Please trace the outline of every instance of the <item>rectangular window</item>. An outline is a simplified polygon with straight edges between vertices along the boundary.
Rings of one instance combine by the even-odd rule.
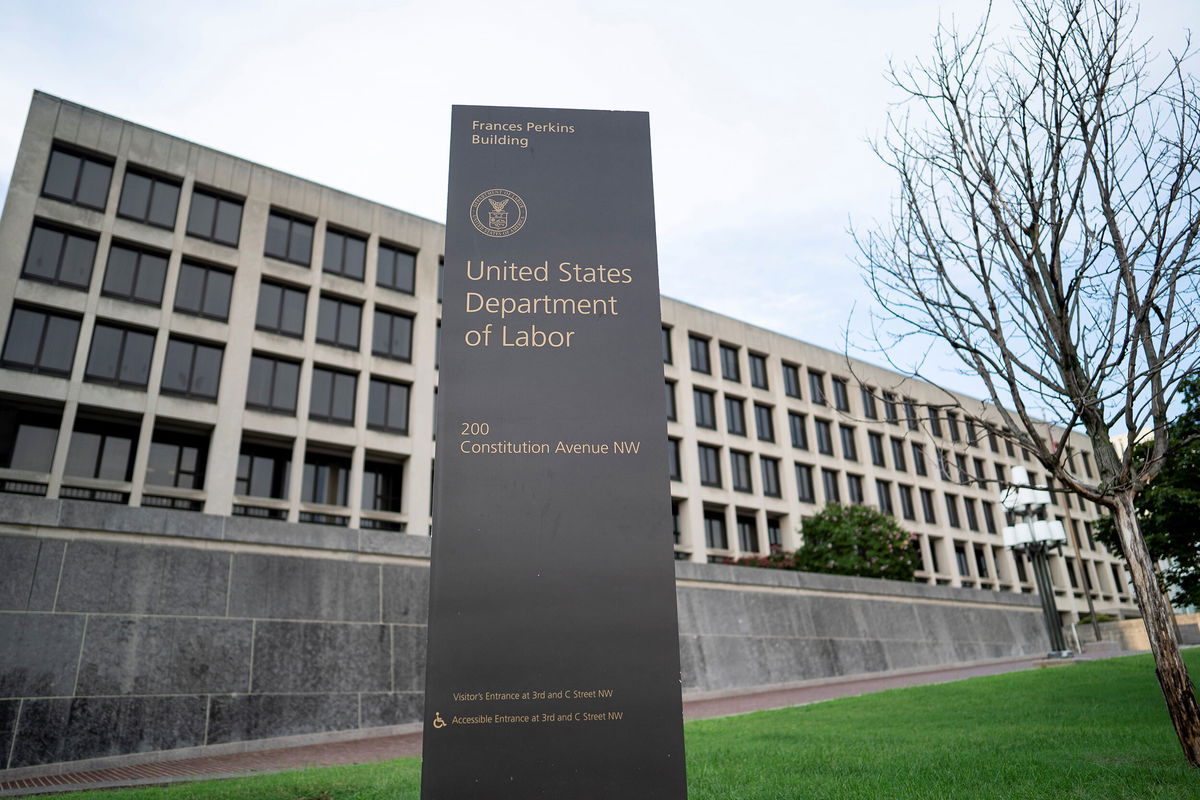
[[[203,489],[208,450],[209,438],[207,434],[193,433],[156,428],[153,434],[148,458],[145,482],[149,485],[199,490]]]
[[[0,468],[47,474],[51,471],[62,419],[61,410],[57,409],[53,411],[5,404],[0,407]]]
[[[834,405],[837,410],[844,412],[849,412],[850,408],[848,396],[848,389],[847,382],[843,379],[835,377],[831,379],[833,393]]]
[[[131,479],[134,459],[139,433],[138,427],[108,419],[80,417],[76,421],[71,437],[65,471],[66,476],[125,482]]]
[[[669,476],[671,480],[682,481],[679,443],[678,439],[668,437],[668,456]]]
[[[945,496],[945,502],[948,518],[948,524],[955,528],[961,528],[961,523],[958,512],[957,496],[947,493]]]
[[[749,454],[734,450],[730,450],[732,483],[734,491],[753,492]]]
[[[833,456],[832,431],[830,422],[819,418],[814,418],[818,452],[825,455]]]
[[[361,236],[327,227],[325,237],[324,256],[322,262],[322,271],[359,281],[363,281],[367,240]]]
[[[822,478],[824,495],[826,503],[840,503],[841,499],[838,476],[837,471],[826,469],[822,469]]]
[[[963,501],[966,520],[968,528],[973,531],[979,531],[979,524],[976,506],[974,498],[964,497]]]
[[[928,471],[927,464],[923,445],[919,443],[914,442],[911,446],[915,473],[920,476],[928,476]]]
[[[972,418],[964,416],[964,422],[965,426],[967,443],[972,446],[978,446],[978,430],[975,422]]]
[[[49,225],[42,222],[35,222],[22,269],[23,277],[85,290],[89,288],[97,246],[97,237]]]
[[[855,431],[853,427],[840,425],[840,435],[843,457],[848,460],[857,461],[857,453]]]
[[[883,392],[884,410],[884,414],[886,421],[892,424],[898,424],[898,412],[896,398],[894,394],[890,392]]]
[[[970,572],[967,556],[965,551],[965,547],[962,543],[956,542],[954,546],[955,555],[957,568],[960,576],[965,577],[970,577]]]
[[[711,374],[711,367],[709,359],[709,339],[693,334],[689,334],[689,350],[691,362],[691,368],[695,371],[707,374]]]
[[[247,407],[281,413],[294,414],[296,410],[296,402],[300,365],[297,363],[254,353],[251,360],[246,401]]]
[[[170,230],[174,230],[180,194],[181,183],[177,180],[156,176],[127,168],[117,209],[118,216],[134,220]]]
[[[806,416],[797,412],[788,411],[788,422],[791,441],[793,447],[806,450],[809,448],[807,435]]]
[[[744,404],[743,399],[726,396],[725,401],[725,408],[728,433],[741,436],[746,436],[746,426],[744,414]]]
[[[259,291],[256,318],[256,329],[301,339],[304,331],[307,298],[306,291],[279,284],[262,281]]]
[[[719,346],[719,353],[723,379],[740,382],[740,372],[738,348],[734,346],[721,343]]]
[[[952,481],[951,477],[949,455],[947,450],[939,447],[936,451],[936,457],[939,477],[944,481]]]
[[[876,399],[871,388],[865,385],[861,387],[861,396],[864,412],[864,416],[869,419],[878,419],[878,415]]]
[[[113,168],[111,160],[81,153],[56,144],[52,149],[42,191],[45,196],[103,211],[106,206]]]
[[[719,452],[720,448],[704,444],[698,444],[698,450],[701,484],[707,486],[720,487],[722,483],[719,459]]]
[[[975,545],[974,549],[976,558],[977,572],[978,575],[985,578],[989,576],[989,571],[987,565],[987,561],[984,547],[980,545]]]
[[[919,490],[923,514],[924,522],[932,524],[936,524],[936,519],[935,508],[932,490],[922,488]]]
[[[751,352],[747,354],[750,371],[750,381],[752,386],[762,389],[768,389],[768,380],[766,356]]]
[[[407,384],[371,377],[369,384],[368,412],[367,427],[403,434],[408,434],[408,412],[410,388]]]
[[[989,447],[992,452],[998,454],[999,452],[998,440],[995,432],[989,428],[987,432]]]
[[[993,503],[986,501],[982,501],[982,511],[986,532],[993,534],[997,533],[995,522],[994,509]]]
[[[1080,453],[1085,472],[1089,479],[1093,478],[1093,475],[1091,461],[1089,453],[1085,451],[1081,451]]]
[[[233,280],[233,276],[230,272],[187,261],[181,264],[174,307],[176,311],[222,321],[227,321]]]
[[[167,267],[167,255],[128,245],[114,243],[110,249],[102,290],[104,295],[157,306],[161,302]]]
[[[964,485],[968,483],[970,479],[970,474],[968,470],[967,458],[962,454],[955,454],[955,462],[957,473],[957,479],[959,483]]]
[[[869,448],[873,466],[886,467],[883,439],[882,435],[874,432],[868,432]]]
[[[350,471],[350,457],[322,453],[306,452],[305,457],[300,499],[305,502],[341,506],[347,506]]]
[[[937,407],[928,407],[929,426],[932,435],[940,437],[942,436],[942,429]]]
[[[672,381],[665,381],[665,394],[666,416],[669,421],[677,421],[677,410],[675,396],[675,383]]]
[[[775,438],[773,422],[772,407],[760,404],[754,406],[757,434],[757,438],[762,441],[774,442]]]
[[[11,314],[1,363],[6,367],[65,377],[70,375],[73,364],[80,324],[79,318],[28,307],[15,306]]]
[[[801,502],[812,503],[816,503],[813,478],[813,468],[809,465],[797,463],[795,465],[795,472],[798,494],[798,498]]]
[[[914,521],[916,520],[916,516],[912,492],[912,487],[899,483],[898,488],[901,512],[904,519]]]
[[[309,418],[329,422],[344,424],[353,424],[357,375],[317,366],[313,368]]]
[[[903,472],[907,470],[906,458],[903,440],[894,437],[890,439],[892,455],[893,467],[895,470]]]
[[[915,403],[907,397],[904,402],[906,423],[908,428],[915,431],[919,429],[919,422]]]
[[[362,306],[357,303],[321,294],[319,301],[316,341],[352,350],[358,349]]]
[[[756,519],[754,516],[738,514],[736,518],[740,549],[744,552],[758,552],[759,548],[759,543]]]
[[[961,442],[961,437],[957,415],[952,412],[946,412],[946,420],[951,440],[956,443]]]
[[[697,426],[710,429],[716,429],[714,392],[701,389],[694,389],[693,393],[694,401],[694,409]]]
[[[790,397],[799,399],[802,397],[801,390],[801,383],[799,371],[799,366],[792,364],[783,361],[782,370],[785,394]]]
[[[728,541],[725,522],[725,516],[723,511],[705,509],[704,514],[704,522],[707,547],[711,549],[728,549]]]
[[[827,403],[824,385],[824,374],[810,369],[808,371],[810,399],[812,403],[820,405],[826,405]]]
[[[235,489],[235,494],[243,496],[252,496],[282,499],[287,497],[291,452],[290,448],[255,443],[243,442],[239,455]]]
[[[309,266],[311,262],[311,254],[313,239],[313,224],[280,211],[272,210],[269,215],[266,234],[265,255],[302,266]]]
[[[187,235],[193,237],[234,247],[238,247],[243,206],[242,201],[211,191],[194,188],[186,228]]]
[[[878,506],[880,511],[886,514],[893,515],[895,513],[892,499],[891,488],[891,483],[883,480],[876,480],[876,489],[878,500]]]
[[[978,458],[973,458],[975,476],[979,484],[982,485],[986,483],[985,464],[983,460]]]
[[[378,247],[378,257],[376,283],[380,286],[409,294],[415,294],[416,253],[391,245],[380,243]],[[439,301],[440,299],[440,283],[439,285]]]
[[[847,473],[847,477],[848,497],[851,504],[858,505],[862,505],[865,500],[863,488],[863,481],[861,476]]]
[[[663,361],[666,364],[673,364],[673,357],[671,341],[671,328],[667,326],[662,326],[661,331],[661,341]]]
[[[673,540],[676,545],[681,544],[681,535],[680,508],[681,502],[673,500],[671,505],[672,509],[672,525]],[[676,553],[675,557],[678,561],[681,555],[680,553]]]
[[[939,562],[938,553],[942,540],[934,537],[929,537],[930,573],[938,573],[941,571]]]
[[[368,460],[364,463],[361,502],[361,510],[398,513],[402,511],[403,463],[378,460]]]
[[[89,381],[144,388],[148,382],[155,336],[149,332],[115,325],[110,323],[96,322],[84,378]]]
[[[409,315],[375,307],[372,340],[372,354],[407,362],[411,362],[412,336],[414,318]]]
[[[200,399],[216,400],[218,392],[223,352],[221,347],[178,338],[171,336],[167,347],[161,385],[162,392]]]
[[[779,474],[779,460],[764,456],[759,456],[762,478],[763,494],[770,497],[781,497],[781,492]]]
[[[781,518],[777,516],[772,516],[767,518],[767,522],[768,544],[770,548],[777,549],[782,547],[781,524]]]

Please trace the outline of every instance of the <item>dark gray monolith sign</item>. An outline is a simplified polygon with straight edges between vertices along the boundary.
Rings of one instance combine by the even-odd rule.
[[[422,789],[423,800],[572,798],[673,800],[686,797],[660,330],[660,313],[648,119],[645,113],[459,106],[453,109],[441,339]]]

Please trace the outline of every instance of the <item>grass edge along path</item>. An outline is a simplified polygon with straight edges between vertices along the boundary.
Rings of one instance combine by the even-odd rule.
[[[785,709],[690,722],[686,726],[690,800],[858,800],[866,798],[1005,800],[1040,798],[1059,800],[1184,800],[1200,800],[1200,772],[1186,766],[1166,713],[1148,654],[887,691]],[[307,769],[282,773],[143,788],[86,791],[55,796],[78,800],[417,800],[419,785],[419,759],[403,759],[375,764]],[[1183,651],[1192,676],[1200,674],[1200,648]]]

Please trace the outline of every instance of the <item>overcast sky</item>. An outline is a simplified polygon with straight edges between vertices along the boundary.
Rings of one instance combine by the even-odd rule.
[[[450,105],[465,104],[647,110],[651,119],[662,290],[674,297],[839,351],[863,338],[870,303],[858,274],[846,227],[886,216],[894,182],[867,147],[898,96],[883,77],[889,59],[903,62],[927,52],[938,19],[973,23],[985,12],[985,3],[918,0],[852,0],[813,2],[603,1],[361,2],[51,2],[6,2],[0,24],[0,191],[6,189],[31,93],[37,89],[438,221],[444,221]],[[1142,33],[1174,48],[1197,18],[1195,0],[1149,0],[1142,11]],[[962,375],[934,373],[943,383],[978,396],[982,390]],[[882,364],[881,356],[851,347],[852,354]]]

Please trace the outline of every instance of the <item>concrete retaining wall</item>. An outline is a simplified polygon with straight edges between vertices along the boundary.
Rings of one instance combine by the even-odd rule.
[[[1150,647],[1143,620],[1135,619],[1099,623],[1103,641],[1112,643],[1121,650],[1137,650],[1148,651]],[[1175,615],[1182,645],[1200,645],[1200,613]],[[1081,641],[1085,645],[1096,641],[1093,629],[1090,624],[1078,624],[1075,629]]]
[[[426,537],[8,495],[0,497],[0,776],[13,777],[66,762],[107,763],[124,754],[199,748],[220,750],[280,737],[354,735],[356,731],[416,723],[421,720],[429,544]],[[1036,597],[913,584],[680,562],[677,567],[684,691],[719,691],[890,669],[938,665],[1040,652],[1045,649]]]

